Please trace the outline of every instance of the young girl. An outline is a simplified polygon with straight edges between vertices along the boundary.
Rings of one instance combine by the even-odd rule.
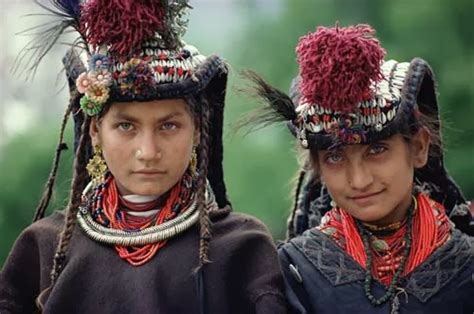
[[[282,279],[275,248],[267,229],[257,220],[246,215],[232,213],[223,179],[222,158],[222,129],[227,70],[225,63],[217,56],[204,57],[194,47],[185,45],[179,39],[185,27],[181,18],[188,5],[185,1],[90,1],[81,3],[77,1],[54,1],[60,21],[59,34],[66,24],[77,30],[84,44],[88,66],[84,65],[75,50],[69,51],[64,60],[72,96],[64,118],[52,171],[33,223],[18,238],[0,274],[0,313],[33,313],[38,309],[46,313],[285,313]],[[75,160],[70,199],[66,209],[44,218],[53,187],[61,151],[65,148],[63,133],[68,117],[72,112],[75,123]],[[55,40],[43,42],[36,56],[40,60],[56,39],[58,33],[48,33],[43,38]]]
[[[350,27],[321,28],[301,38],[297,50],[300,73],[291,90],[292,99],[268,85],[255,74],[252,78],[257,84],[257,91],[270,105],[260,118],[268,121],[268,111],[286,123],[308,153],[305,168],[301,172],[297,187],[297,201],[289,222],[289,240],[279,248],[279,253],[286,284],[286,294],[293,313],[472,313],[474,309],[473,260],[473,243],[471,218],[466,201],[458,187],[445,171],[440,136],[440,125],[434,75],[425,60],[416,58],[409,62],[383,61],[385,52],[373,36],[374,31],[368,24]]]

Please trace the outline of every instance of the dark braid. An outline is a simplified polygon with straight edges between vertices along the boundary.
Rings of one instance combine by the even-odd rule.
[[[210,262],[209,259],[209,243],[212,235],[211,231],[212,225],[209,215],[209,210],[206,203],[205,195],[207,187],[208,160],[209,148],[209,104],[207,100],[204,96],[200,96],[198,102],[195,98],[191,101],[200,108],[201,114],[199,126],[200,128],[200,142],[198,156],[198,163],[199,175],[197,181],[197,204],[200,211],[200,237],[199,260],[200,267]]]
[[[37,299],[37,303],[40,308],[42,308],[42,304],[41,300],[43,295],[53,287],[56,282],[58,277],[64,266],[66,254],[75,224],[76,216],[81,200],[82,189],[84,189],[88,179],[88,175],[85,169],[87,161],[84,151],[91,142],[89,134],[89,130],[91,119],[86,117],[82,125],[81,135],[78,148],[76,154],[74,165],[74,172],[72,180],[70,199],[66,211],[65,224],[62,231],[59,236],[59,240],[54,257],[52,270],[50,275],[51,277],[51,282],[49,287],[41,292]]]
[[[303,184],[306,173],[306,171],[304,170],[300,170],[297,181],[294,196],[294,202],[292,211],[288,220],[287,227],[288,231],[287,232],[287,238],[290,239],[294,237],[295,236],[294,225],[294,221],[297,209],[298,209],[299,202],[299,198]]]
[[[67,212],[65,221],[65,225],[62,232],[61,232],[59,241],[54,259],[53,269],[51,275],[52,284],[54,284],[62,268],[66,251],[68,247],[76,217],[76,214],[81,201],[81,193],[87,183],[88,175],[85,169],[87,162],[85,155],[82,153],[87,145],[90,144],[89,128],[91,119],[88,116],[84,121],[82,128],[82,133],[74,164],[74,175],[72,180],[70,201],[67,207]]]
[[[67,145],[63,142],[65,129],[75,101],[77,101],[76,96],[73,95],[67,108],[63,116],[60,131],[58,143],[56,147],[55,154],[53,161],[52,167],[45,186],[43,194],[39,203],[35,211],[33,222],[43,218],[50,201],[56,178],[56,176],[60,160],[61,152],[67,149]]]

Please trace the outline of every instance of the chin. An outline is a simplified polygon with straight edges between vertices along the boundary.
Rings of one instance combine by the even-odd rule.
[[[353,217],[363,222],[370,223],[375,223],[385,218],[385,215],[380,211],[380,207],[375,206],[371,206],[367,208],[360,208],[355,212],[353,211],[349,212]]]

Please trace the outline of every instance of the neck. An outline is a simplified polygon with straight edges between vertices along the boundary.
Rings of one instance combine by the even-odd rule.
[[[155,214],[163,205],[163,199],[159,196],[146,196],[140,195],[130,194],[128,195],[121,195],[119,196],[121,208],[129,213],[134,212],[138,212]]]

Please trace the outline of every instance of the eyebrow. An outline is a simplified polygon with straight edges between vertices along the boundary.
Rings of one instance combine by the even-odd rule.
[[[125,120],[133,122],[137,122],[140,120],[133,116],[123,112],[118,112],[113,115],[113,119],[120,120]],[[156,122],[160,123],[168,120],[173,118],[180,117],[184,115],[182,112],[176,111],[178,112],[173,112],[166,115],[157,119]]]

